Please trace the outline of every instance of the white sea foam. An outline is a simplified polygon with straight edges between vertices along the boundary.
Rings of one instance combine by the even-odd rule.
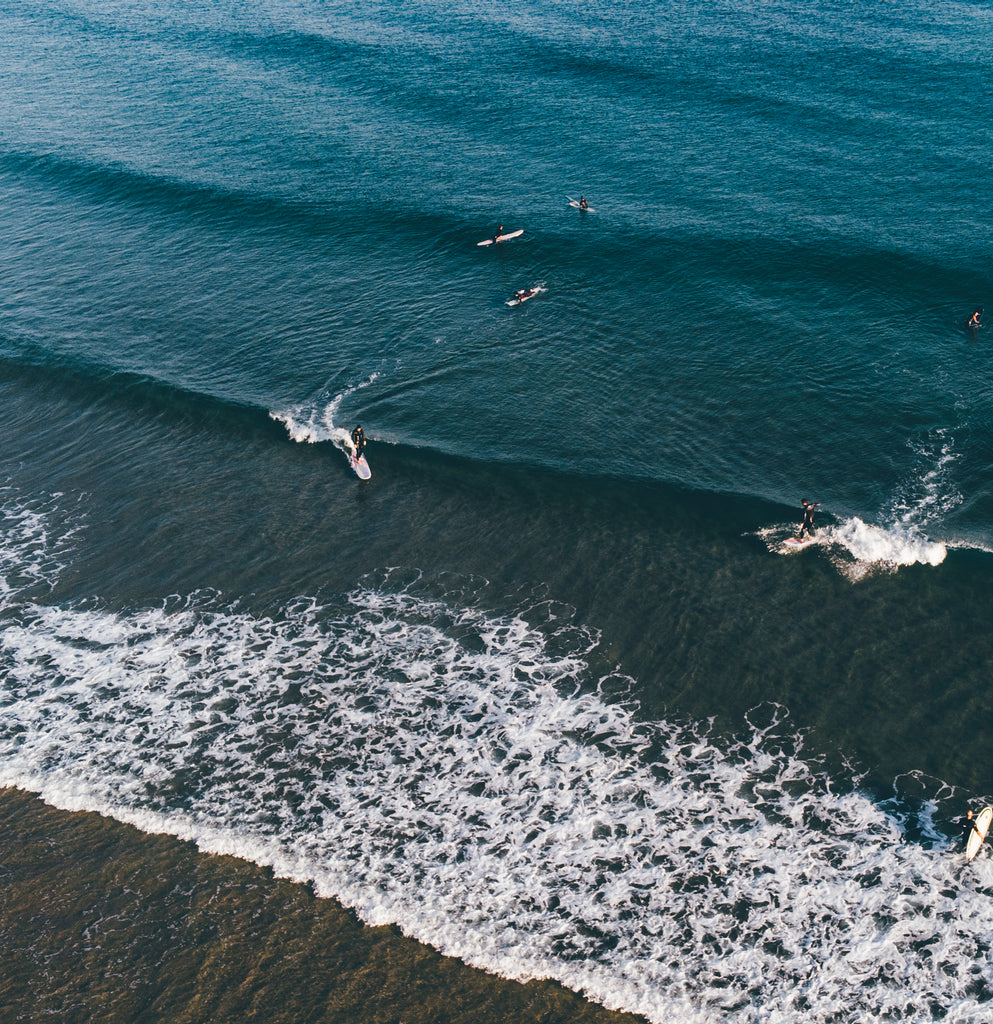
[[[432,595],[431,586],[390,573],[357,589],[337,608],[304,598],[272,617],[257,617],[205,593],[137,612],[48,604],[9,585],[0,602],[0,783],[31,789],[59,807],[94,809],[141,827],[195,840],[203,849],[246,857],[339,898],[369,923],[396,922],[409,934],[472,964],[521,980],[550,976],[606,1004],[662,1022],[835,1022],[938,1018],[960,1024],[990,1019],[993,861],[984,855],[968,868],[940,842],[905,842],[905,810],[880,805],[813,766],[773,710],[739,742],[719,742],[701,724],[639,723],[632,705],[605,698],[623,679],[590,680],[586,663],[597,639],[553,607],[534,605],[513,616],[490,615],[470,598]],[[37,549],[38,535],[15,520],[3,543],[6,568]]]
[[[67,518],[62,508],[62,495],[56,495],[42,501],[27,503],[10,487],[0,487],[0,520],[2,527],[0,538],[0,598],[26,591],[37,585],[48,590],[64,570],[69,554],[72,536],[77,528],[72,513]],[[58,522],[57,530],[53,532],[53,518]]]
[[[847,553],[850,559],[838,559],[836,563],[841,571],[853,579],[858,579],[874,570],[891,570],[914,564],[937,565],[944,561],[948,550],[943,543],[930,540],[913,527],[895,525],[885,528],[867,524],[856,516],[820,532],[819,542],[832,545]]]
[[[270,412],[271,418],[284,425],[293,441],[300,443],[317,443],[330,441],[343,452],[348,452],[350,433],[347,429],[336,425],[335,418],[344,399],[355,392],[372,384],[379,375],[374,372],[368,379],[332,397],[326,391],[312,401],[301,403],[283,410]]]
[[[819,527],[812,542],[800,547],[787,541],[794,531],[788,526],[771,527],[758,532],[770,549],[781,554],[793,554],[815,545],[825,550],[838,570],[854,582],[878,571],[894,571],[904,566],[919,564],[937,566],[947,557],[947,547],[943,542],[930,539],[925,532],[928,525],[940,519],[961,503],[962,497],[951,480],[951,469],[957,459],[952,438],[947,430],[940,430],[923,441],[910,443],[916,458],[915,466],[880,513],[880,525],[868,523],[855,515],[837,523]]]
[[[923,439],[909,441],[909,446],[915,457],[915,465],[903,483],[897,487],[887,507],[882,512],[883,519],[913,531],[923,531],[930,523],[942,519],[962,502],[962,495],[955,485],[953,477],[953,468],[959,457],[955,450],[954,439],[949,430],[945,428],[935,431]]]
[[[915,528],[900,524],[887,526],[868,524],[856,516],[834,524],[818,526],[814,537],[802,546],[789,542],[795,531],[784,525],[764,529],[757,532],[771,551],[786,555],[794,555],[816,546],[826,553],[838,571],[853,581],[858,581],[873,573],[894,571],[902,567],[916,564],[939,565],[947,556],[946,544],[929,539]]]

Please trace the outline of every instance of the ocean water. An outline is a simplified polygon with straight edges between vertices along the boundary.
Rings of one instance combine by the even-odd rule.
[[[993,326],[965,330],[972,309],[991,302],[992,11],[982,3],[565,2],[408,3],[0,1],[0,424],[0,784],[255,862],[472,965],[517,980],[552,978],[599,1003],[659,1022],[987,1021],[993,1011],[993,861],[986,850],[968,866],[956,848],[956,816],[993,799],[990,757],[993,578]],[[369,437],[370,482],[351,474],[343,440],[358,421]],[[792,548],[801,497],[821,503],[814,544]],[[506,306],[518,288],[543,287],[526,305]],[[485,247],[500,227],[524,235]]]

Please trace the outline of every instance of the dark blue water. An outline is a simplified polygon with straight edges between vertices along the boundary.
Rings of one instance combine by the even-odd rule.
[[[513,978],[553,977],[598,1001],[661,1021],[894,1019],[986,1020],[992,989],[993,868],[984,852],[967,871],[950,846],[954,814],[993,795],[993,769],[966,741],[990,726],[993,488],[991,338],[964,325],[990,294],[991,12],[982,4],[569,3],[67,3],[0,3],[0,405],[3,496],[0,781],[270,866],[469,963]],[[374,476],[364,485],[350,473],[343,438],[361,421]],[[814,545],[792,549],[801,497],[821,502]],[[531,285],[544,290],[516,308],[506,302]],[[486,247],[500,226],[524,235]]]

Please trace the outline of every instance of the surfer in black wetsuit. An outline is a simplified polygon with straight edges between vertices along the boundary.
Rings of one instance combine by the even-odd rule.
[[[579,202],[579,205],[582,210],[586,210],[589,208],[588,201],[582,195]]]
[[[968,328],[973,330],[978,329],[981,325],[981,317],[984,311],[984,307],[978,307],[972,314],[967,324]]]
[[[811,503],[807,499],[803,499],[801,503],[803,507],[803,519],[797,537],[798,540],[803,538],[805,531],[812,537],[814,536],[814,520],[815,508],[820,507],[819,503]]]
[[[503,232],[503,225],[501,224],[498,229],[494,237],[493,242],[498,243],[501,239]]]
[[[982,841],[982,837],[976,828],[976,819],[971,808],[969,809],[964,817],[960,820],[961,834],[961,845],[964,850],[971,836],[975,832]]]
[[[360,424],[356,426],[351,433],[351,438],[353,449],[353,457],[356,461],[362,456],[362,452],[366,444],[366,438],[363,429]]]

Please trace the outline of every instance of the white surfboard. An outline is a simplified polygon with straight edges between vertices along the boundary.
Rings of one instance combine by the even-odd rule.
[[[540,286],[536,286],[525,290],[520,297],[516,296],[512,299],[507,301],[505,305],[512,306],[519,305],[547,289]]]
[[[510,239],[516,238],[524,233],[524,229],[518,229],[514,231],[501,234],[493,238],[485,239],[477,243],[478,246],[488,246],[498,242],[503,242]]]
[[[814,542],[815,538],[814,536],[809,535],[803,538],[793,537],[789,537],[783,542],[791,547],[798,548],[804,547]]]
[[[360,479],[367,480],[371,478],[371,470],[364,455],[356,456],[355,446],[350,437],[344,432],[345,436],[341,438],[351,467],[356,474]]]
[[[588,212],[592,213],[597,211],[588,206],[584,208],[579,201],[573,199],[569,199],[568,202],[569,206],[577,209],[584,210],[584,212]]]
[[[977,815],[974,829],[969,836],[966,848],[966,860],[971,861],[976,855],[989,832],[991,823],[993,819],[993,807],[986,807]]]

